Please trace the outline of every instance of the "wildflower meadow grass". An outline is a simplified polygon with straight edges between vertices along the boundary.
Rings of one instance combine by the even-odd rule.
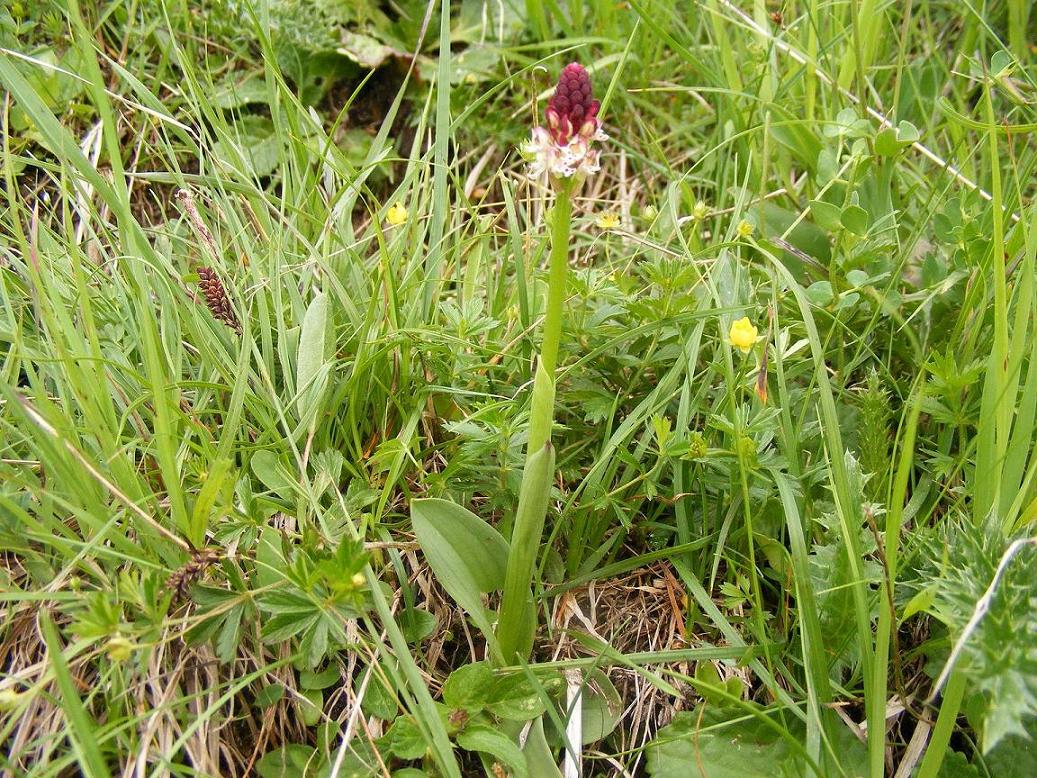
[[[760,0],[12,0],[0,9],[0,776],[129,776],[649,778],[993,778],[1037,775],[1037,456],[1037,18],[1027,1]]]

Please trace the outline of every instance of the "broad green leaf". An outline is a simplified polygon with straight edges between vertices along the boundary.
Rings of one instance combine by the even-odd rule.
[[[296,383],[296,403],[300,419],[303,423],[308,424],[316,417],[328,384],[328,374],[329,366],[327,357],[333,333],[330,312],[330,297],[323,292],[317,294],[308,307],[304,317],[298,349]]]
[[[848,283],[857,288],[865,285],[869,280],[869,275],[865,271],[858,269],[852,269],[846,273],[846,279]]]
[[[787,240],[793,247],[823,263],[827,263],[831,256],[831,248],[827,232],[816,224],[808,220],[800,220],[798,212],[786,209],[768,200],[757,205],[753,210],[763,238],[774,235],[782,235],[791,228]]]
[[[687,778],[692,775],[713,778],[746,778],[750,776],[771,776],[785,778],[799,778],[806,774],[804,764],[791,750],[788,742],[756,718],[725,723],[723,711],[708,705],[700,716],[698,712],[678,713],[672,723],[660,730],[647,751],[647,773],[654,778]]]
[[[543,717],[534,720],[529,730],[525,744],[522,751],[529,774],[538,778],[561,778],[561,774],[547,740],[544,730]]]
[[[1002,78],[1010,74],[1015,65],[1015,62],[1010,52],[1001,49],[993,53],[990,62],[990,72],[993,78]]]
[[[934,584],[924,588],[915,594],[905,605],[901,619],[905,620],[918,613],[928,611],[934,603],[938,592],[938,587]]]
[[[867,212],[861,207],[857,205],[850,205],[843,209],[841,216],[841,224],[848,230],[858,236],[862,236],[867,233],[870,220]]]
[[[821,307],[828,305],[834,300],[834,294],[832,284],[826,280],[822,280],[814,283],[804,291],[811,304]]]
[[[490,691],[487,708],[490,713],[501,719],[520,721],[529,721],[542,715],[546,709],[546,702],[526,675],[519,673],[513,673],[497,677]]]
[[[487,639],[492,640],[491,622],[483,605],[481,595],[498,590],[503,586],[508,554],[508,544],[496,530],[476,515],[456,504],[445,500],[431,498],[411,501],[411,520],[419,543],[438,581],[456,602],[468,613]]]
[[[727,689],[716,668],[712,662],[699,662],[694,673],[695,689],[708,703],[715,705],[723,705],[726,696],[715,691],[716,687]]]
[[[407,608],[400,615],[398,622],[402,632],[408,643],[417,644],[433,633],[436,627],[437,621],[436,617],[428,611],[420,608]]]
[[[367,690],[363,698],[361,705],[363,711],[366,715],[389,721],[395,718],[399,710],[396,691],[388,686],[385,678],[385,671],[379,668],[375,667],[368,670],[372,674],[367,686]]]
[[[522,673],[495,674],[487,662],[476,662],[458,668],[451,673],[443,687],[443,701],[451,709],[464,709],[471,713],[485,710],[501,719],[527,721],[542,715],[546,708],[545,702],[532,682]]]
[[[516,778],[527,778],[526,760],[518,746],[502,732],[486,725],[474,724],[467,727],[456,736],[457,745],[466,750],[488,754],[507,767]]]
[[[517,655],[523,659],[529,656],[534,638],[536,617],[530,587],[532,574],[539,551],[554,472],[555,452],[549,442],[528,457],[523,475],[512,538],[512,558],[509,565],[498,627],[498,638],[503,657],[509,662]]]
[[[492,670],[486,662],[474,662],[457,668],[451,672],[443,686],[442,693],[443,702],[452,709],[465,709],[471,711],[482,709],[488,699],[494,682],[494,678]]]
[[[301,690],[299,693],[303,699],[298,700],[301,718],[305,726],[310,727],[316,726],[320,722],[324,701],[322,692],[319,690]]]
[[[286,565],[281,549],[281,536],[279,531],[270,525],[262,527],[256,553],[256,582],[259,588],[273,587],[284,579],[281,571]]]
[[[819,226],[828,231],[838,231],[841,227],[841,208],[833,204],[820,200],[811,200],[810,205],[814,220]]]
[[[365,68],[372,69],[379,67],[391,56],[406,56],[406,53],[398,51],[391,47],[370,36],[346,30],[341,31],[341,45],[336,51]]]
[[[290,744],[266,754],[256,763],[256,771],[260,778],[316,778],[321,762],[320,756],[313,747],[299,744]]]
[[[905,120],[900,122],[897,127],[897,135],[900,142],[907,145],[917,142],[921,137],[919,132],[915,125]]]
[[[1037,734],[1037,721],[1030,719],[1028,728],[1029,732],[1025,735],[1011,735],[1002,739],[997,746],[983,757],[991,776],[1009,776],[1013,775],[1024,776],[1030,776],[1037,775],[1037,749],[1034,745],[1033,737]]]
[[[385,735],[385,743],[394,755],[401,759],[410,760],[422,758],[427,753],[427,744],[420,730],[411,716],[399,716]]]
[[[595,669],[589,673],[582,695],[582,718],[583,722],[582,737],[583,746],[600,741],[609,735],[617,726],[623,711],[623,700],[605,672]]]
[[[342,674],[338,665],[334,661],[332,664],[324,670],[318,672],[307,670],[300,671],[299,682],[299,688],[306,690],[324,690],[342,679]]]
[[[250,464],[252,472],[266,488],[281,497],[287,499],[293,495],[297,487],[287,470],[281,463],[277,456],[271,451],[265,449],[256,452],[252,457]]]
[[[881,130],[876,136],[874,145],[876,154],[886,157],[893,157],[900,151],[901,145],[898,141],[896,130],[890,126]]]
[[[262,73],[258,70],[248,74],[243,78],[236,72],[222,82],[218,87],[212,98],[214,104],[225,109],[236,109],[252,103],[265,103],[268,99],[268,88]]]
[[[273,683],[265,686],[256,693],[254,700],[254,704],[261,709],[268,708],[278,702],[283,698],[285,690],[283,684],[279,683]]]

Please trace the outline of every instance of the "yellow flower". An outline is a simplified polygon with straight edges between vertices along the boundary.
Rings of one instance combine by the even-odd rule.
[[[397,226],[402,224],[407,221],[409,215],[407,210],[401,202],[397,202],[387,211],[386,218],[390,225]]]
[[[621,223],[619,216],[614,212],[608,211],[601,214],[597,217],[595,222],[597,227],[604,231],[608,231],[613,230],[619,227]]]
[[[693,218],[697,221],[703,221],[709,214],[709,207],[704,201],[697,201],[693,207],[692,214]]]
[[[742,219],[737,226],[737,233],[739,237],[744,238],[751,236],[754,231],[754,227],[748,220]]]
[[[758,339],[758,330],[751,322],[748,317],[744,317],[732,323],[729,334],[728,341],[730,345],[739,349],[745,354],[748,354]]]

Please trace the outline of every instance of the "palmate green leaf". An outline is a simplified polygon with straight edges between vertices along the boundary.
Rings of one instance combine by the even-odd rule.
[[[417,539],[437,579],[455,601],[466,611],[488,640],[493,642],[491,623],[480,596],[503,588],[508,554],[508,544],[499,532],[476,515],[456,504],[445,500],[431,498],[411,501],[411,519]]]
[[[250,601],[242,600],[238,593],[208,586],[196,585],[193,589],[192,595],[204,619],[200,624],[188,631],[188,639],[191,644],[212,640],[217,656],[222,663],[229,663],[233,659],[238,649],[242,633],[242,626],[246,612],[255,613]],[[205,614],[210,611],[216,614],[209,616]]]

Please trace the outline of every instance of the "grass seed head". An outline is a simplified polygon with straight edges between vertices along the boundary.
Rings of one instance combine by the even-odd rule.
[[[213,268],[204,266],[198,269],[199,281],[199,287],[203,294],[207,305],[214,317],[225,324],[239,334],[241,333],[241,326],[232,307],[223,285]]]

